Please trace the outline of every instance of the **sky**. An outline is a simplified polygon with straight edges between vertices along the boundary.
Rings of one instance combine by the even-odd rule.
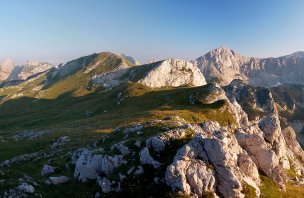
[[[0,0],[0,59],[9,58],[20,64],[28,60],[34,60],[47,61],[54,64],[62,63],[83,56],[98,52],[107,51],[127,54],[143,62],[160,59],[171,58],[177,58],[191,60],[200,56],[215,48],[223,46],[228,47],[243,55],[259,57],[275,57],[292,53],[296,51],[304,51],[304,0],[298,0],[48,0]]]

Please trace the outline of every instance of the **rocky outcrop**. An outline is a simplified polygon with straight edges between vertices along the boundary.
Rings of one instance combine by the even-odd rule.
[[[113,71],[101,74],[93,77],[91,81],[95,84],[101,84],[106,87],[112,87],[128,81],[137,82],[149,87],[153,88],[157,88],[167,86],[177,87],[182,86],[201,86],[206,84],[205,79],[203,75],[198,68],[191,63],[186,61],[174,59],[165,60],[149,64],[133,67],[129,67],[125,65],[122,65]]]
[[[49,185],[58,185],[63,184],[69,182],[70,178],[69,178],[65,176],[59,176],[55,177],[49,177],[48,180],[47,179],[45,183]]]
[[[261,133],[260,135],[255,133],[251,134],[246,133],[241,130],[240,129],[237,133],[237,137],[239,145],[245,150],[249,153],[251,158],[259,169],[265,173],[268,176],[274,180],[283,187],[287,179],[286,175],[284,171],[283,166],[280,162],[279,158],[274,151],[267,147],[269,146],[261,136]],[[258,131],[257,127],[256,130]]]
[[[19,79],[24,80],[31,76],[39,73],[44,72],[54,67],[52,64],[46,62],[32,61],[28,61],[22,66],[22,70],[17,74],[17,78],[14,78],[13,74],[12,73],[10,79]],[[16,75],[15,73],[14,75]]]
[[[32,61],[28,61],[23,65],[18,65],[11,60],[7,59],[0,63],[0,81],[5,81],[20,80],[24,80],[31,76],[44,72],[54,67],[53,65],[46,62]]]
[[[9,76],[14,69],[14,67],[17,65],[11,60],[7,59],[3,61],[0,64],[0,81],[5,81]]]
[[[215,179],[213,170],[208,167],[202,160],[192,159],[185,157],[184,159],[176,160],[167,168],[166,177],[166,182],[174,191],[179,190],[187,194],[195,194],[195,196],[201,197],[208,194],[206,193],[211,193],[215,195]]]
[[[286,144],[288,147],[293,153],[293,154],[299,158],[304,162],[304,153],[300,145],[297,141],[296,138],[296,134],[292,127],[286,127],[283,131],[282,129],[282,133],[286,142]]]
[[[26,183],[23,183],[17,187],[17,189],[25,193],[33,194],[35,192],[35,188],[33,186]]]
[[[74,177],[81,181],[87,181],[87,179],[97,179],[98,176],[103,174],[105,175],[109,175],[119,166],[124,163],[123,158],[122,156],[113,156],[115,157],[108,156],[96,155],[92,153],[92,152],[88,150],[84,150],[80,155],[77,161],[76,161],[74,173]]]
[[[55,150],[61,147],[65,144],[70,141],[70,140],[69,136],[61,136],[63,137],[59,137],[57,140],[56,139],[50,147],[52,150]]]
[[[146,147],[141,150],[139,156],[140,154],[140,161],[142,165],[148,164],[146,165],[151,165],[155,168],[159,168],[161,165],[161,163],[153,159],[149,152],[148,148]]]
[[[169,143],[173,141],[179,139],[186,135],[187,131],[187,128],[178,128],[170,130],[169,130],[154,137],[148,138],[146,141],[146,145],[148,148],[153,150],[158,153],[164,150],[166,145],[171,144]]]
[[[42,169],[41,172],[41,176],[47,176],[55,172],[55,168],[46,164],[45,164]]]
[[[259,189],[258,187],[260,182],[257,168],[249,156],[248,153],[239,146],[236,139],[226,128],[220,127],[218,123],[214,122],[209,123],[204,123],[201,131],[196,135],[195,139],[191,141],[178,151],[172,164],[167,168],[166,175],[166,183],[175,190],[179,190],[185,193],[200,197],[206,195],[203,193],[211,193],[215,196],[220,195],[224,197],[243,197],[242,191],[244,182],[254,187],[256,190],[257,195],[259,195]],[[214,191],[218,188],[218,192]]]
[[[191,63],[186,61],[174,59],[169,59],[162,61],[158,62],[151,65],[152,69],[147,72],[139,82],[149,87],[155,88],[160,87],[167,86],[171,86],[175,87],[188,85],[197,86],[201,86],[206,84],[205,79],[203,75],[198,68]]]
[[[115,150],[119,151],[121,153],[119,154],[126,155],[130,154],[130,151],[128,147],[124,145],[125,141],[118,143],[113,145],[111,148],[112,151]]]

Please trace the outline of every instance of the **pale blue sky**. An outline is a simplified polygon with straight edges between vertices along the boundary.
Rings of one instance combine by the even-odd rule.
[[[304,51],[304,1],[299,0],[168,0],[44,0],[0,0],[0,59],[11,58],[21,63],[28,59],[45,60],[55,64],[100,51],[109,51],[128,54],[142,61],[175,57],[190,60],[204,54],[214,48],[221,46],[229,47],[244,55],[262,57],[286,55],[296,51]]]

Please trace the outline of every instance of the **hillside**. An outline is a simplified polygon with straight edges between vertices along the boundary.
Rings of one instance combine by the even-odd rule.
[[[169,59],[143,65],[134,64],[133,59],[107,52],[101,52],[76,59],[58,67],[36,74],[24,80],[9,82],[0,89],[1,100],[0,109],[0,197],[169,197],[298,197],[304,196],[304,153],[299,143],[303,144],[300,124],[303,120],[301,116],[303,85],[285,85],[269,88],[251,86],[240,80],[234,80],[226,86],[221,87],[213,83],[206,84],[210,78],[202,73],[195,64],[183,60]]]

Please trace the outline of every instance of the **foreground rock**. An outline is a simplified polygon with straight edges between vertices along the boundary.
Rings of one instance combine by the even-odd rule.
[[[140,152],[140,161],[142,165],[149,164],[147,165],[151,165],[155,168],[159,168],[161,165],[161,163],[157,161],[152,158],[147,147],[143,148]]]
[[[112,174],[115,169],[124,163],[123,156],[113,156],[115,157],[108,156],[96,155],[92,153],[92,152],[88,150],[84,150],[80,155],[75,165],[74,177],[83,182],[87,180],[88,179],[96,179],[100,175],[108,175]]]
[[[26,183],[23,183],[17,187],[17,189],[25,193],[33,194],[35,191],[34,187],[33,186]]]
[[[64,176],[59,176],[57,177],[49,177],[47,181],[46,179],[46,184],[58,185],[63,184],[69,182],[70,179],[68,177]]]
[[[46,164],[45,164],[42,169],[41,172],[41,176],[47,176],[53,173],[54,173],[55,170],[54,167],[50,166]]]
[[[237,143],[236,138],[225,128],[220,127],[217,123],[214,122],[210,123],[205,123],[202,128],[203,130],[197,134],[195,138],[179,150],[175,156],[173,163],[167,168],[166,175],[166,183],[174,190],[179,190],[187,194],[197,197],[207,196],[208,194],[212,194],[213,196],[234,197],[245,197],[242,193],[243,187],[243,183],[250,185],[256,189],[256,195],[259,196],[259,187],[260,181],[257,168],[249,156],[247,152],[242,149]],[[219,192],[215,192],[217,188]]]

